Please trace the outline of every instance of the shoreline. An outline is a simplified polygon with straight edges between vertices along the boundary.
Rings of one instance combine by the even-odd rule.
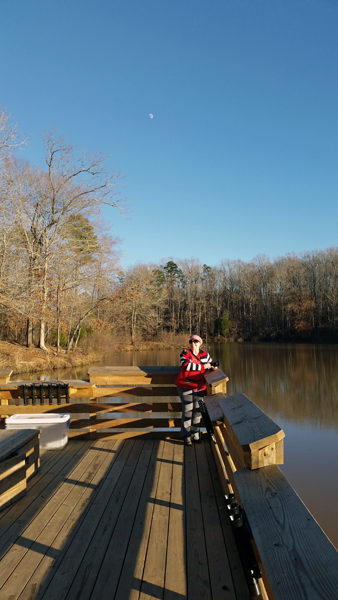
[[[7,368],[12,370],[12,375],[31,373],[37,373],[48,369],[52,370],[74,368],[96,363],[102,360],[107,353],[102,351],[92,350],[85,351],[83,348],[77,348],[75,352],[67,353],[65,349],[60,349],[58,356],[53,348],[48,348],[47,352],[38,348],[28,348],[19,344],[0,341],[0,368],[3,369]],[[121,343],[115,345],[113,350],[109,349],[109,354],[134,351],[161,350],[181,348],[181,343],[153,342],[141,342],[136,345]]]

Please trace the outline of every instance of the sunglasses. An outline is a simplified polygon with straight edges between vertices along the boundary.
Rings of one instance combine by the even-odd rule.
[[[201,343],[197,340],[190,340],[189,343],[192,343],[194,344]]]

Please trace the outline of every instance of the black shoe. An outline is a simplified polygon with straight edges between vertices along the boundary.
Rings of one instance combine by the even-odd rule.
[[[184,441],[184,444],[187,446],[191,446],[192,444],[192,442],[191,437],[186,437]]]

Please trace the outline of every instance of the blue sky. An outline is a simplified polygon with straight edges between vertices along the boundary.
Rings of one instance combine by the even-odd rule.
[[[0,105],[11,114],[31,141],[22,153],[34,164],[42,164],[43,151],[40,134],[52,126],[66,135],[79,148],[110,153],[109,165],[125,173],[124,192],[129,199],[130,212],[126,220],[116,211],[105,209],[104,215],[113,235],[120,236],[123,266],[167,260],[196,258],[209,265],[216,266],[224,259],[240,259],[247,262],[260,253],[273,258],[291,253],[337,246],[338,193],[338,0],[94,0],[0,0]]]

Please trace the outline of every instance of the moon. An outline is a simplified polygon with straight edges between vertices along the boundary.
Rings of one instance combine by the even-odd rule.
[[[149,115],[150,119],[153,119],[153,115],[151,112]]]

